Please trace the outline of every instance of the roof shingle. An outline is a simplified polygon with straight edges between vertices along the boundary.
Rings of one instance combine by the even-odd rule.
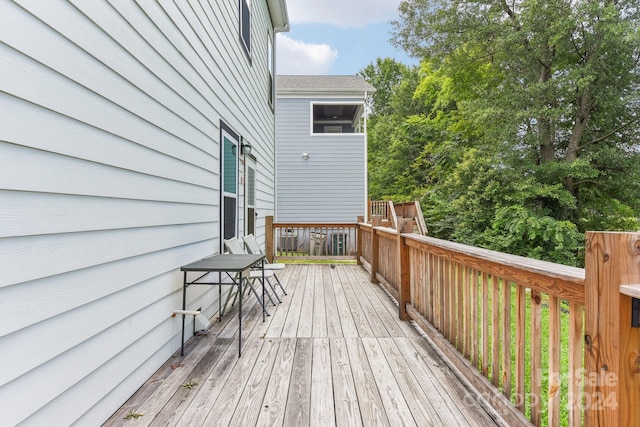
[[[277,93],[298,93],[321,92],[375,92],[375,88],[367,82],[361,76],[351,75],[277,75]]]

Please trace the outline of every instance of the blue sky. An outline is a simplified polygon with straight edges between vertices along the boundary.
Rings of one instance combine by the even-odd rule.
[[[407,64],[417,63],[405,53],[394,48],[389,41],[392,27],[389,22],[398,17],[397,10],[400,0],[287,0],[287,5],[291,28],[289,32],[279,34],[277,41],[277,74],[354,74],[380,57],[390,57]]]

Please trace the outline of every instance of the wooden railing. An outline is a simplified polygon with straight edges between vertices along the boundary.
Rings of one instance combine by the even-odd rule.
[[[382,219],[387,219],[388,221],[391,217],[389,206],[389,201],[373,201],[369,199],[368,201],[369,209],[368,207],[369,215],[368,219],[371,219],[373,217],[378,217]]]
[[[322,259],[329,258],[339,260],[356,260],[358,242],[357,235],[357,223],[274,223],[269,216],[267,222],[267,228],[266,249],[267,256],[270,260],[295,259]]]
[[[414,231],[423,235],[427,235],[427,228],[419,201],[408,202],[374,201],[368,199],[368,212],[369,216],[367,222],[377,225],[389,226],[393,228],[398,228],[398,219],[410,219],[413,223]]]
[[[510,255],[367,224],[358,224],[358,259],[370,272],[372,282],[381,283],[399,302],[399,316],[417,323],[441,352],[452,368],[470,383],[490,409],[497,411],[509,425],[591,425],[640,426],[640,328],[631,328],[631,317],[640,315],[632,311],[633,284],[640,283],[640,233],[587,233],[586,270]],[[627,284],[626,292],[621,294],[619,286]]]

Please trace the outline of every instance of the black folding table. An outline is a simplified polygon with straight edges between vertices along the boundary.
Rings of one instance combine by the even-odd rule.
[[[217,285],[220,287],[219,298],[219,315],[221,318],[221,285],[228,285],[237,286],[238,297],[239,341],[238,356],[241,357],[242,339],[242,296],[243,292],[242,287],[243,280],[249,280],[249,270],[253,267],[260,267],[262,271],[262,298],[261,303],[264,322],[265,318],[264,297],[265,297],[264,280],[264,254],[219,254],[186,265],[180,268],[184,272],[183,291],[183,298],[182,311],[186,310],[186,291],[189,286],[194,285]],[[218,274],[218,281],[213,282],[205,280],[209,273],[227,273],[232,282],[222,282]],[[181,356],[184,356],[185,326],[185,314],[182,314],[182,335]],[[198,272],[205,273],[194,279],[189,282],[187,275],[190,272]]]

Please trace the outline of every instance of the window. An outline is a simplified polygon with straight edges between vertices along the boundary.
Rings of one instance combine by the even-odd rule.
[[[256,193],[255,189],[256,185],[256,160],[248,155],[246,162],[246,171],[245,192],[246,196],[245,209],[245,215],[246,219],[245,226],[245,234],[255,234],[256,230]]]
[[[267,74],[268,98],[269,102],[272,107],[274,106],[275,91],[274,86],[274,50],[272,36],[269,32],[268,36],[267,57],[268,67]]]
[[[249,54],[251,51],[251,0],[239,0],[240,4],[240,36],[246,50]]]
[[[343,133],[364,133],[364,119],[363,115],[364,109],[364,104],[334,103],[329,104],[325,103],[312,103],[312,134]]]

